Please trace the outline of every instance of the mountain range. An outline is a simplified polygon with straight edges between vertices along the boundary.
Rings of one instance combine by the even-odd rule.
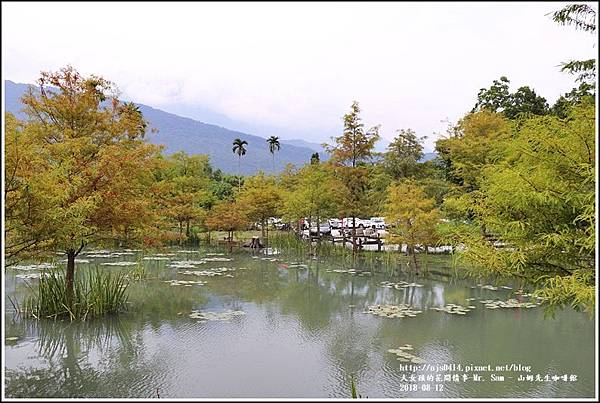
[[[268,173],[273,173],[273,158],[268,149],[266,138],[259,136],[242,132],[184,117],[142,104],[137,104],[149,124],[149,128],[157,129],[157,133],[150,131],[145,135],[150,143],[164,145],[166,154],[182,151],[192,154],[207,154],[210,158],[211,165],[227,173],[250,175],[262,171]],[[275,152],[275,173],[281,172],[287,164],[291,163],[299,167],[310,161],[310,156],[317,151],[323,161],[328,157],[321,145],[299,139],[280,139],[281,146],[280,150]],[[5,110],[14,114],[19,118],[24,118],[20,99],[27,89],[28,85],[6,80],[4,93],[5,99]],[[241,158],[240,167],[238,172],[238,156],[232,152],[232,143],[237,137],[248,142],[246,154]],[[435,157],[434,153],[426,153],[421,161]]]
[[[232,143],[234,139],[239,138],[248,142],[246,154],[241,158],[240,172],[245,175],[254,174],[261,170],[268,173],[273,171],[273,158],[268,149],[268,145],[264,137],[241,132],[183,117],[142,104],[137,104],[149,124],[149,128],[158,129],[156,133],[148,132],[146,137],[150,143],[164,145],[167,154],[183,150],[189,154],[205,154],[209,155],[212,166],[228,173],[238,174],[238,156],[232,152]],[[280,150],[275,152],[275,172],[281,172],[287,164],[291,163],[299,167],[310,161],[311,154],[318,151],[324,160],[323,149],[319,144],[307,142],[303,140],[286,140],[280,139],[281,146]],[[24,118],[20,99],[27,89],[28,85],[5,80],[5,110],[14,114],[20,118]]]

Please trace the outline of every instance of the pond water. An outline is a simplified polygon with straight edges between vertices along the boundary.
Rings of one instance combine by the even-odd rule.
[[[16,315],[8,297],[20,301],[43,268],[31,267],[6,268],[5,279],[5,392],[7,397],[62,397],[261,398],[350,397],[350,380],[353,376],[359,394],[370,398],[431,397],[466,398],[489,397],[594,397],[594,321],[589,316],[569,309],[556,312],[554,318],[545,317],[543,305],[508,307],[484,301],[516,299],[520,303],[540,302],[518,292],[519,284],[504,282],[488,283],[449,275],[450,258],[441,256],[429,265],[430,275],[394,274],[387,270],[370,266],[371,272],[361,273],[367,263],[344,264],[339,258],[313,260],[279,254],[271,255],[203,249],[175,250],[143,256],[148,278],[132,283],[129,293],[130,310],[120,316],[84,322],[25,320]],[[120,265],[143,258],[138,251],[88,251],[79,256],[78,271],[97,266],[106,270],[131,270],[133,266]],[[399,306],[405,317],[383,317],[371,313],[384,310],[386,305]],[[437,310],[450,304],[461,305],[463,315]],[[343,271],[354,268],[358,273]]]

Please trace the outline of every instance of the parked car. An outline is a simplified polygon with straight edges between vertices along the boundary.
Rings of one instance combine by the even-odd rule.
[[[356,227],[357,228],[376,228],[374,223],[370,220],[358,218],[355,219]],[[342,224],[344,228],[353,228],[353,218],[343,218],[342,220]]]
[[[329,224],[330,223],[324,222],[326,223],[321,223],[319,227],[319,232],[323,235],[329,235],[331,232],[331,228]],[[315,222],[315,226],[311,226],[310,231],[312,235],[316,235],[317,233],[317,227]]]
[[[278,222],[280,223],[275,223],[275,228],[279,230],[287,230],[291,229],[290,224],[288,223],[282,222]]]
[[[370,221],[373,223],[376,229],[385,229],[388,227],[383,217],[371,217]]]
[[[328,221],[329,224],[332,229],[338,229],[342,227],[342,220],[335,218],[330,218]]]

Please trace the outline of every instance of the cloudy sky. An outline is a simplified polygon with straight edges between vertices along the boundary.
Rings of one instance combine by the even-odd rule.
[[[590,34],[554,24],[548,14],[566,3],[543,3],[252,3],[50,3],[2,3],[3,79],[32,84],[41,71],[56,70],[69,63],[85,74],[97,73],[116,83],[125,98],[190,117],[263,136],[275,135],[321,142],[340,133],[342,115],[347,112],[353,99],[359,101],[366,126],[381,124],[381,136],[391,140],[396,129],[409,128],[429,137],[425,148],[431,151],[436,134],[445,131],[446,120],[455,121],[473,107],[478,89],[505,74],[511,81],[513,90],[527,84],[551,103],[574,86],[573,77],[559,71],[561,61],[594,57],[598,41]]]

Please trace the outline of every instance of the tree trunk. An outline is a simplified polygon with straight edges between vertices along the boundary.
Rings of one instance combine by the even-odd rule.
[[[265,218],[263,218],[265,217],[261,218],[261,235],[264,240],[265,236]]]
[[[190,220],[188,220],[190,219],[186,220],[186,236],[188,239],[189,241],[190,233]]]
[[[67,304],[70,310],[73,306],[74,284],[75,259],[76,255],[76,251],[73,249],[69,249],[67,252],[67,259],[66,282],[66,294]]]
[[[181,247],[182,243],[182,238],[183,228],[182,221],[179,221],[179,244]]]
[[[356,217],[353,216],[352,220],[353,224],[352,233],[352,245],[353,253],[357,252],[356,251]]]
[[[410,257],[412,257],[413,262],[415,271],[418,275],[419,270],[418,263],[416,255],[416,249],[414,245],[408,245],[407,243],[407,252]]]
[[[317,227],[317,251],[319,247],[321,242],[320,224],[320,218],[318,215],[316,219]]]
[[[238,188],[240,192],[241,190],[241,155],[239,155],[238,158]]]

